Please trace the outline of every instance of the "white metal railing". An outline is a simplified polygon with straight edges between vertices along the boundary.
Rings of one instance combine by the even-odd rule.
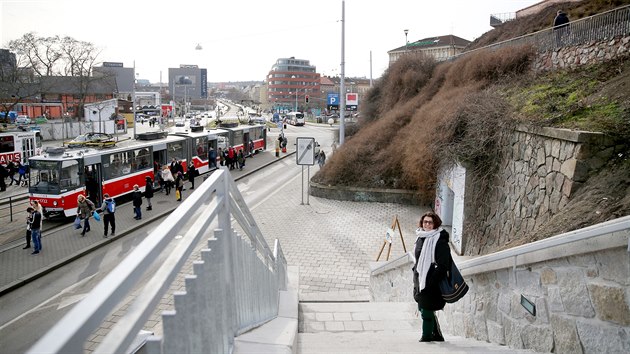
[[[148,353],[177,353],[193,352],[228,353],[232,350],[234,337],[276,317],[278,312],[279,291],[287,288],[286,261],[277,239],[272,252],[265,241],[231,176],[225,169],[216,171],[203,183],[144,240],[77,305],[30,349],[28,353],[83,353],[83,347],[88,338],[133,290],[137,295],[122,317],[112,328],[93,353],[121,353],[126,352],[189,257],[203,236],[208,238],[206,247],[200,250],[200,261],[193,262],[194,274],[185,276],[186,291],[174,293],[174,311],[163,311],[163,337],[149,337],[143,350]],[[151,277],[139,292],[133,289],[151,269]],[[242,237],[230,227],[233,218],[247,237]],[[159,267],[155,272],[152,268]]]
[[[456,56],[449,58],[452,59],[472,53],[479,50],[488,49],[496,49],[508,46],[530,45],[542,52],[547,50],[551,50],[566,46],[573,46],[606,40],[618,37],[630,35],[630,5],[628,5],[570,22],[565,27],[559,28],[550,28],[504,41],[480,48],[464,52]]]

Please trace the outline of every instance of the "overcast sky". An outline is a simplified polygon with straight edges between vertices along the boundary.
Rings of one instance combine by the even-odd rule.
[[[263,80],[277,59],[291,56],[308,60],[323,75],[340,75],[342,0],[90,0],[0,0],[0,46],[6,48],[8,42],[32,31],[41,36],[69,36],[79,40],[90,42],[102,49],[100,61],[123,62],[125,67],[132,67],[135,59],[137,78],[158,82],[162,71],[162,81],[167,82],[168,68],[186,64],[195,64],[208,69],[208,82],[227,81]],[[408,29],[409,42],[433,36],[452,34],[471,41],[493,28],[489,26],[489,14],[513,12],[541,1],[539,0],[345,0],[345,77],[370,77],[370,50],[372,54],[372,77],[379,78],[388,65],[387,51],[405,45],[404,29]],[[194,50],[198,43],[203,50]]]

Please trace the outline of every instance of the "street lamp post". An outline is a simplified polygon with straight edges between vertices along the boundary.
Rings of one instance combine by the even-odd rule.
[[[408,41],[407,37],[409,30],[407,29],[404,30],[405,36],[405,52],[409,51],[408,50]]]
[[[297,112],[298,110],[298,89],[296,86],[295,91],[295,108],[294,112]],[[291,78],[294,79],[297,77],[294,75],[292,75]]]

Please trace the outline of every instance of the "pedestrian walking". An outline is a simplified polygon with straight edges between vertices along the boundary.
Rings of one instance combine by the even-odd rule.
[[[32,226],[34,208],[29,206],[27,209],[26,226],[26,244],[24,248],[23,246],[23,249],[27,249],[31,247],[31,224]]]
[[[10,179],[10,183],[9,186],[13,185],[14,181],[16,185],[19,185],[18,181],[15,179],[15,175],[17,171],[17,169],[15,163],[11,161],[9,161],[8,164],[8,174]]]
[[[217,155],[216,150],[215,150],[211,147],[210,146],[209,153],[209,167],[212,168],[212,167],[216,168],[217,166],[216,162],[217,158]]]
[[[324,166],[326,160],[326,156],[324,151],[322,150],[320,150],[318,155],[317,158],[320,169],[321,168]]]
[[[415,243],[415,264],[413,268],[413,274],[414,288],[413,292],[414,298],[418,305],[422,320],[422,333],[421,342],[444,341],[435,312],[444,308],[445,304],[438,284],[446,275],[452,261],[450,253],[448,232],[441,227],[442,222],[439,216],[432,212],[427,212],[421,216],[416,233],[417,237]]]
[[[225,157],[224,152],[222,148],[218,148],[218,156],[219,158],[220,166],[224,166],[225,161]]]
[[[82,237],[85,236],[85,233],[91,231],[89,220],[93,213],[95,209],[94,203],[83,195],[79,195],[77,199],[78,204],[77,213],[80,219],[84,221],[83,229],[81,235]]]
[[[250,140],[249,143],[249,156],[252,157],[254,156],[255,150],[255,146],[253,140]]]
[[[0,192],[2,191],[6,191],[6,185],[5,180],[8,175],[8,171],[5,165],[0,164]]]
[[[147,201],[148,205],[146,209],[148,211],[152,210],[152,205],[151,200],[154,196],[153,182],[150,176],[146,176],[145,179],[146,183],[145,192],[145,197]]]
[[[175,177],[176,198],[177,201],[181,201],[183,197],[182,193],[183,191],[184,177],[182,173],[178,171],[176,179]]]
[[[188,179],[191,184],[191,189],[194,189],[195,185],[195,180],[194,180],[198,172],[194,165],[195,164],[191,161],[188,168]]]
[[[28,167],[24,164],[19,164],[18,169],[18,185],[23,186],[28,186],[28,180],[26,175]]]
[[[164,165],[162,168],[162,172],[161,173],[165,188],[166,195],[169,195],[174,182],[174,178],[172,173],[168,166]]]
[[[553,31],[555,32],[556,42],[556,46],[563,46],[565,38],[568,34],[569,30],[568,25],[570,21],[566,13],[565,14],[562,10],[558,10],[553,22]]]
[[[41,239],[41,234],[42,216],[41,211],[36,208],[33,208],[31,227],[31,236],[34,250],[31,254],[35,255],[40,253],[42,248]]]
[[[240,170],[242,170],[245,165],[245,157],[243,153],[243,150],[239,150],[237,154],[237,161],[239,169]]]
[[[103,237],[106,238],[108,237],[108,226],[111,226],[111,236],[115,236],[116,223],[115,218],[115,214],[116,204],[113,198],[111,198],[109,194],[105,193],[103,202],[102,202],[100,210],[103,214],[104,228],[104,233]]]
[[[139,187],[137,184],[133,186],[134,190],[132,194],[132,201],[134,208],[134,219],[139,220],[142,218],[141,208],[142,202],[142,193],[139,189]]]

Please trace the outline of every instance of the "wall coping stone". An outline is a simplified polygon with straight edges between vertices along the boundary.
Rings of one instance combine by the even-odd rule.
[[[595,144],[612,145],[612,140],[604,134],[600,132],[581,131],[562,128],[544,127],[539,127],[522,124],[519,124],[516,129],[518,131],[537,135],[550,138],[574,142],[574,143]]]
[[[310,181],[310,194],[314,196],[329,199],[348,201],[371,202],[394,203],[409,205],[419,205],[420,198],[418,193],[415,191],[400,189],[374,188],[369,188],[346,186],[330,185],[326,185]]]
[[[462,261],[457,263],[462,275],[467,276],[513,267],[511,268],[569,256],[590,253],[596,251],[627,246],[630,253],[630,215],[620,218],[572,231],[517,247]]]

